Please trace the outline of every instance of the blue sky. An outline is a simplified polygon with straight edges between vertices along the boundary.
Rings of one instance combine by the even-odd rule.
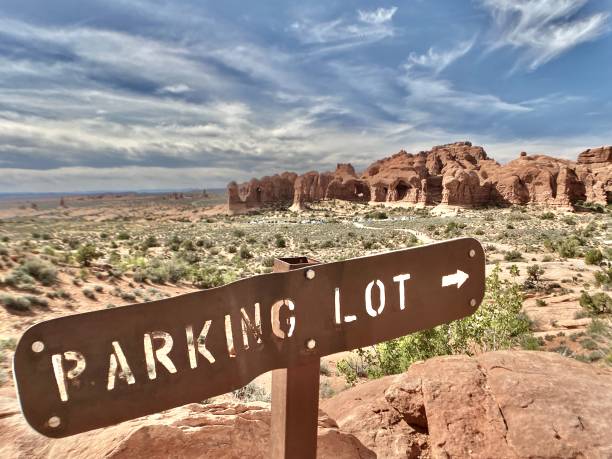
[[[414,152],[457,140],[472,140],[501,162],[515,158],[521,150],[573,158],[583,149],[612,143],[612,0],[410,0],[390,2],[333,1],[79,0],[2,0],[0,7],[0,192],[99,190],[222,187],[228,182],[286,170],[334,169],[336,162],[351,162],[359,168],[401,149]]]

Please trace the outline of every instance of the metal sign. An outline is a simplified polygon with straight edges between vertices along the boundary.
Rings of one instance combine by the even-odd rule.
[[[484,297],[485,273],[484,252],[479,242],[471,237],[436,244],[247,278],[224,286],[157,301],[63,317],[40,323],[27,330],[18,344],[14,358],[14,373],[22,410],[28,422],[35,430],[49,437],[63,437],[161,411],[191,402],[196,402],[240,388],[257,376],[273,369],[299,367],[326,355],[371,345],[461,318],[474,312]]]

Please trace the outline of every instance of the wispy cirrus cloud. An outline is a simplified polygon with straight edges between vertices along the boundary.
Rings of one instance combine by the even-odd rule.
[[[316,22],[305,20],[292,23],[290,28],[302,43],[309,45],[318,45],[322,51],[341,50],[350,47],[372,43],[395,35],[395,29],[392,24],[392,19],[397,10],[397,6],[388,9],[380,8],[371,11],[363,10],[357,10],[357,17],[352,19],[338,18],[330,21]]]
[[[495,22],[494,40],[490,48],[512,47],[524,51],[517,65],[526,65],[529,70],[534,70],[582,43],[595,40],[609,31],[608,12],[586,13],[584,8],[590,0],[481,0],[482,5],[489,11]]]
[[[370,11],[366,10],[358,10],[359,20],[366,23],[373,24],[382,24],[390,21],[396,12],[398,8],[396,7],[386,8],[382,8],[382,7],[375,10]]]
[[[521,113],[528,112],[533,109],[525,104],[508,102],[493,94],[479,93],[457,89],[451,81],[441,78],[437,75],[452,63],[466,55],[473,46],[473,40],[459,43],[456,47],[438,51],[431,48],[424,54],[411,53],[403,66],[404,74],[399,77],[399,81],[408,93],[407,100],[411,105],[428,106],[437,112],[436,108],[442,108],[442,112],[452,107],[453,112],[491,113]]]
[[[445,51],[439,51],[432,47],[428,49],[427,53],[419,55],[413,52],[409,56],[406,66],[412,68],[418,67],[432,70],[435,74],[439,73],[458,59],[462,57],[472,49],[474,43],[474,39],[466,41],[460,43],[455,47]]]

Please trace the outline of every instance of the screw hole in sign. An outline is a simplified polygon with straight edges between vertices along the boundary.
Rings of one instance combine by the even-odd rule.
[[[51,417],[50,417],[47,423],[49,427],[54,429],[59,427],[61,424],[61,419],[57,416],[53,416]]]
[[[42,352],[44,349],[44,343],[41,341],[34,341],[31,346],[33,352],[38,353]]]

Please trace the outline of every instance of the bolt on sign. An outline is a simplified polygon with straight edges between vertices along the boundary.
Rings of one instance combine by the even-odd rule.
[[[257,376],[273,369],[298,367],[326,355],[372,345],[467,316],[474,312],[483,299],[485,280],[484,252],[479,242],[470,237],[435,244],[248,278],[223,286],[156,301],[62,317],[37,324],[26,331],[19,342],[14,357],[14,374],[22,410],[26,419],[35,430],[49,437],[64,437],[223,394],[244,386]]]

